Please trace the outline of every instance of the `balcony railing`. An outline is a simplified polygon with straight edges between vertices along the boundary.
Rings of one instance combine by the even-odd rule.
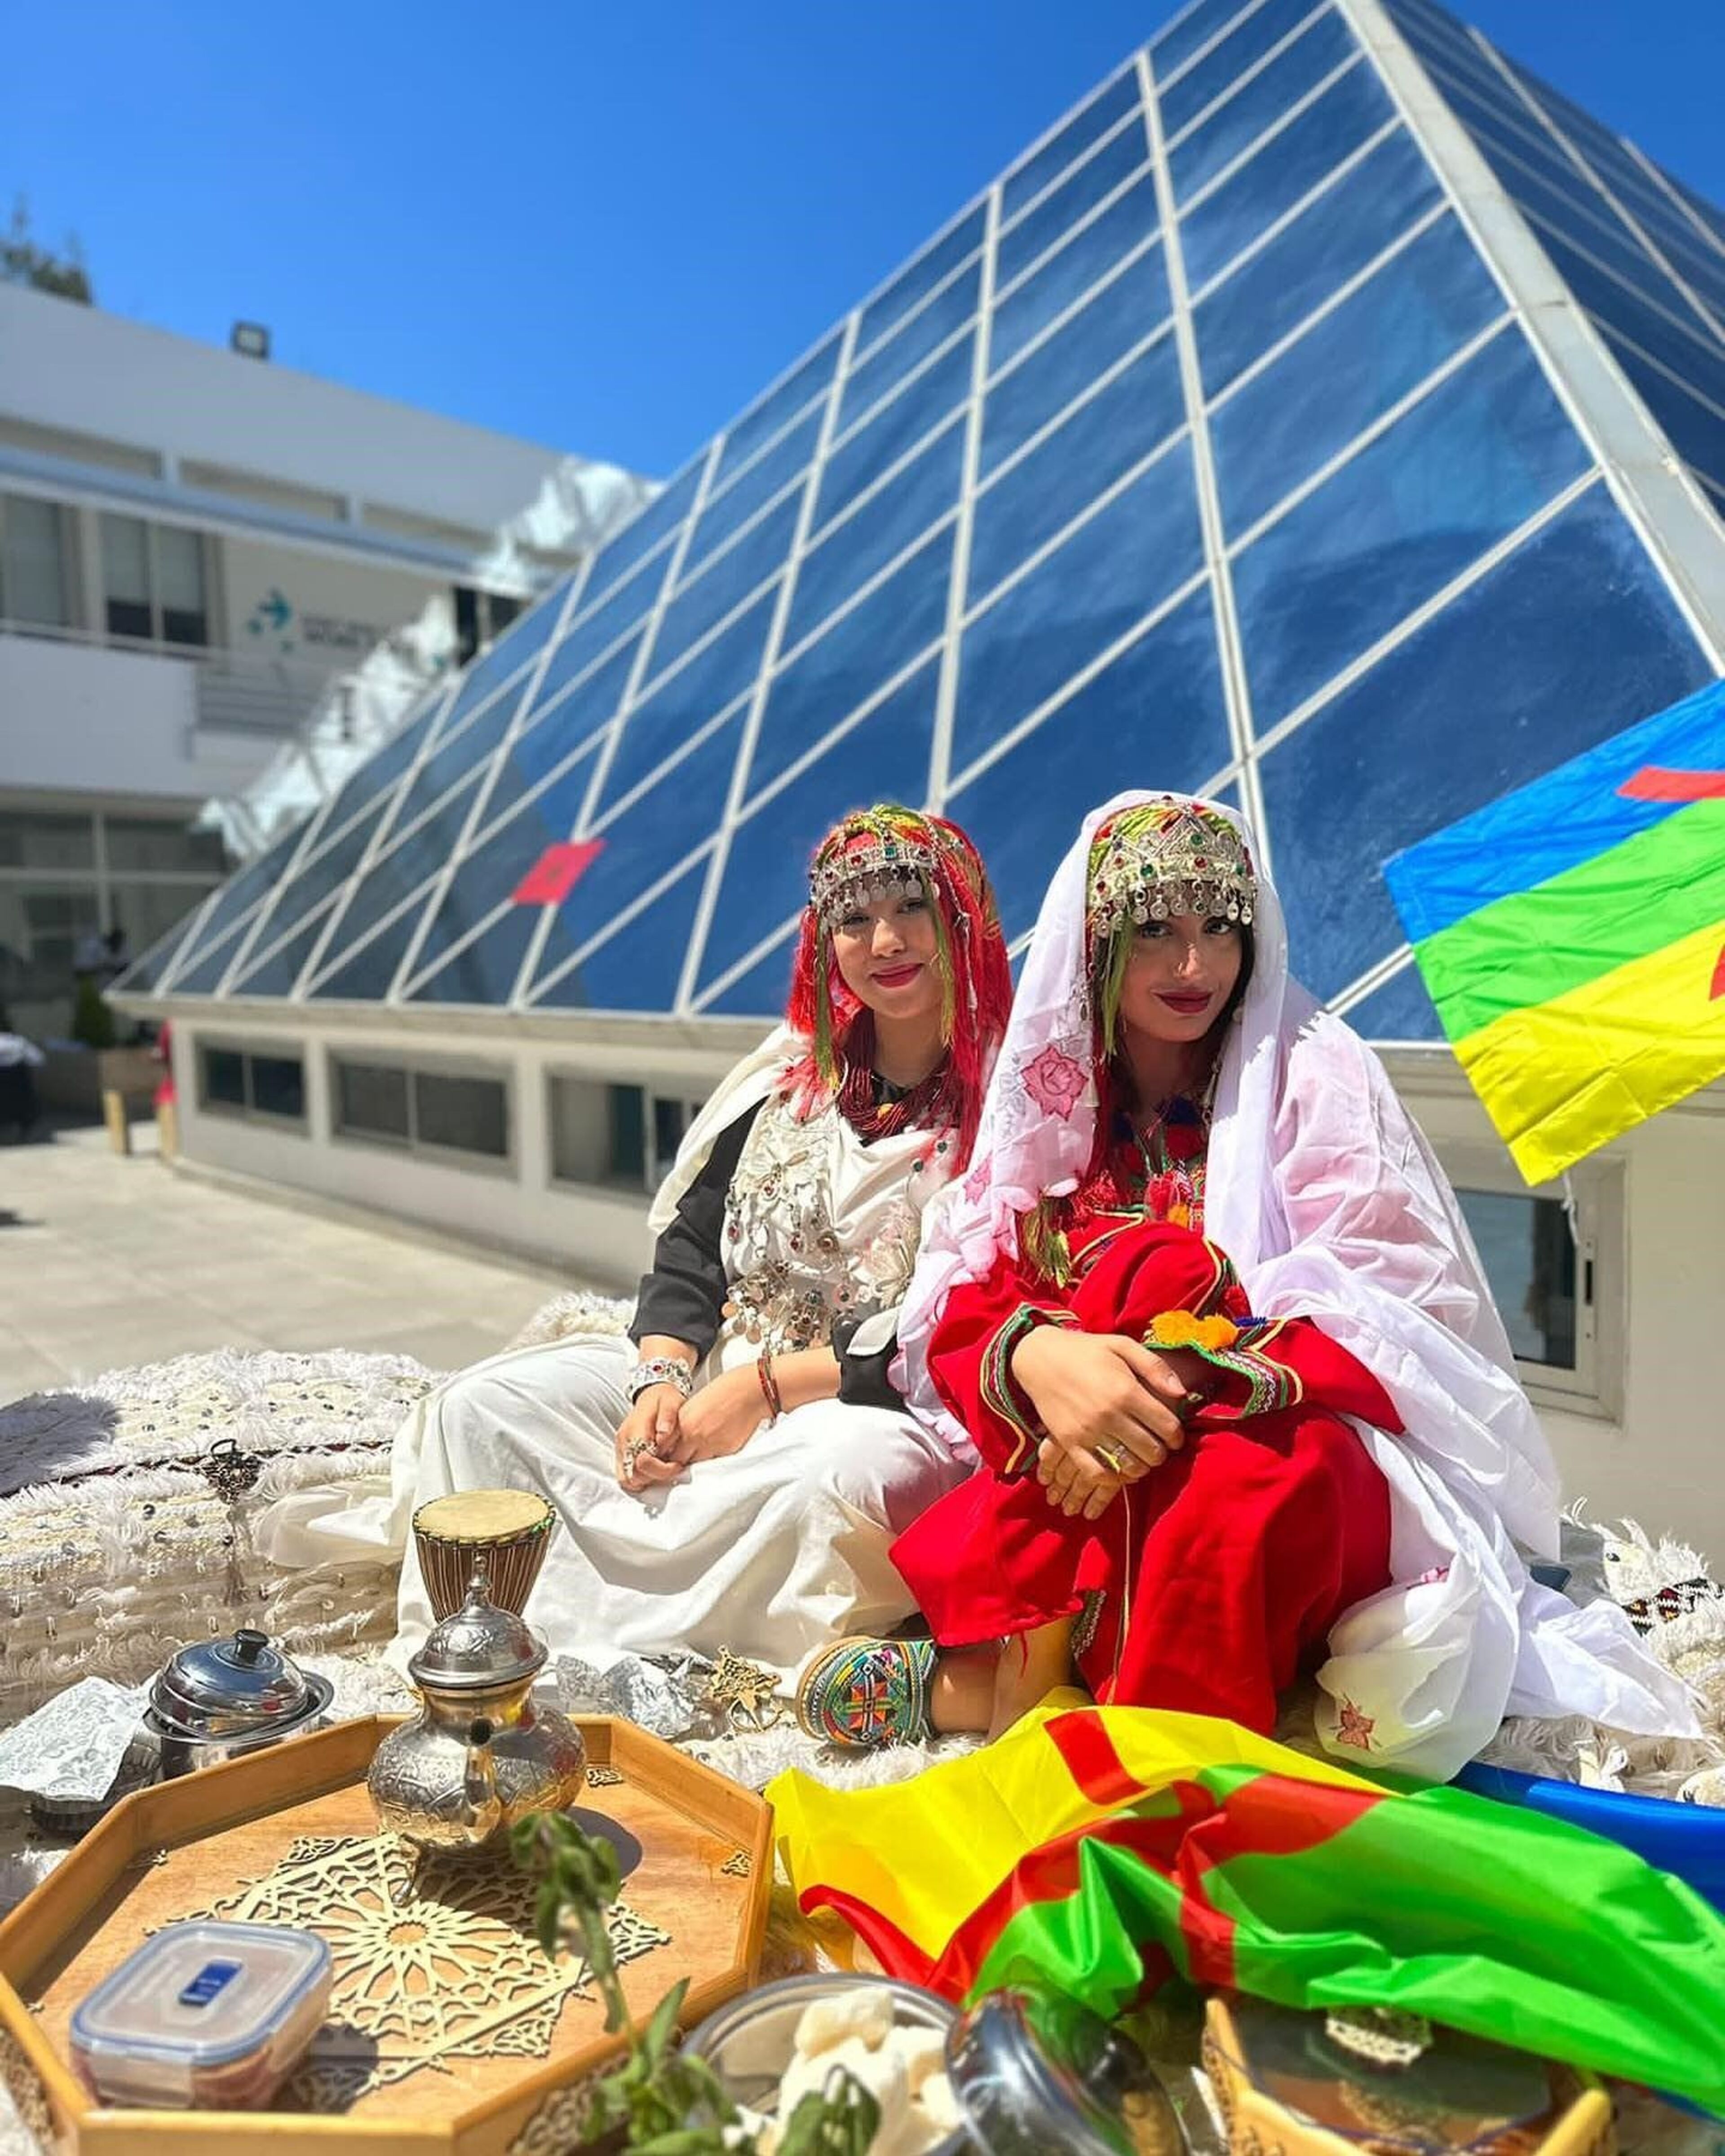
[[[0,634],[191,665],[194,667],[195,727],[199,732],[238,733],[279,740],[292,739],[336,689],[336,708],[340,711],[339,685],[352,677],[341,667],[195,645],[126,637],[90,629],[0,617]]]

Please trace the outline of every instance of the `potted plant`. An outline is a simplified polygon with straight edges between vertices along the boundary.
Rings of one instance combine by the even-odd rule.
[[[683,1979],[668,1992],[644,2025],[634,2021],[624,1997],[605,1915],[622,1883],[616,1851],[608,1841],[588,1835],[561,1814],[535,1814],[521,1820],[511,1834],[514,1861],[540,1876],[535,1923],[540,1943],[551,1956],[577,1940],[606,2004],[606,2031],[625,2035],[629,2049],[624,2062],[592,2084],[581,2147],[590,2152],[644,2156],[755,2156],[759,2143],[740,2123],[737,2109],[706,2061],[679,2051],[675,2037],[688,1981]],[[866,2156],[880,2120],[875,2100],[851,2076],[836,2068],[823,2090],[805,2094],[780,2131],[776,2156]]]

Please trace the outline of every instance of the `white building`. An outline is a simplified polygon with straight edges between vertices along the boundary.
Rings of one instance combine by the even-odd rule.
[[[133,953],[150,945],[225,874],[231,863],[219,829],[191,828],[203,804],[244,794],[320,710],[335,734],[377,735],[378,652],[403,690],[470,656],[644,496],[642,483],[619,471],[14,286],[0,285],[0,993],[29,1030],[64,1030],[75,946],[93,932],[121,925]]]

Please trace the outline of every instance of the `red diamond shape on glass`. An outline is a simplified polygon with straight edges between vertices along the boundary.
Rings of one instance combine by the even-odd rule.
[[[587,869],[603,850],[604,840],[557,843],[548,847],[513,891],[513,902],[519,905],[558,905],[567,899]]]

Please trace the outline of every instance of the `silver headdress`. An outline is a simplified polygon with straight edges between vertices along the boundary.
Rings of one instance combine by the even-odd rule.
[[[850,913],[872,902],[935,896],[933,879],[938,863],[937,835],[920,817],[889,818],[874,811],[846,819],[817,855],[810,873],[810,904],[826,928],[836,927]]]
[[[1101,939],[1128,918],[1139,925],[1181,913],[1251,923],[1257,893],[1256,878],[1245,841],[1231,823],[1204,804],[1165,798],[1142,803],[1121,813],[1099,830],[1091,848],[1087,911],[1092,933]]]

